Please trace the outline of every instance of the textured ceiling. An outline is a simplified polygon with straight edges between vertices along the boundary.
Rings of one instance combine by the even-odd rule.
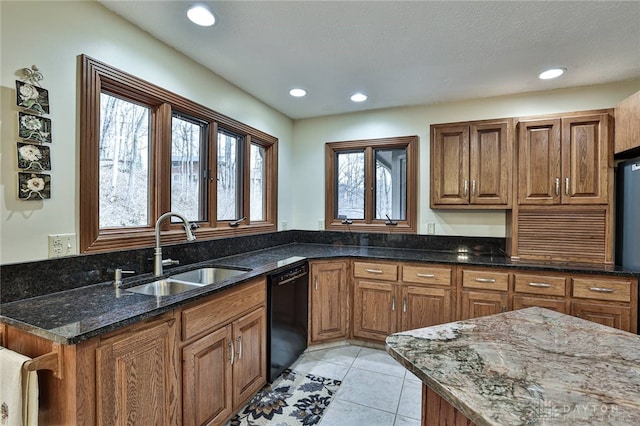
[[[192,1],[117,1],[97,0],[104,6],[286,115],[295,119],[406,105],[415,105],[620,81],[640,77],[640,1],[634,1],[317,1],[198,1],[209,6],[218,19],[217,25],[208,28],[196,27],[186,19],[185,13]],[[541,81],[536,77],[539,72],[551,66],[565,66],[569,71],[557,80]],[[361,104],[352,103],[348,97],[357,90],[368,94],[369,99]],[[292,98],[287,94],[291,87],[302,87],[309,91],[305,98]]]

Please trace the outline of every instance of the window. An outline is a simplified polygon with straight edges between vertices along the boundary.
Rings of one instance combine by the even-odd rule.
[[[276,207],[277,139],[273,137],[163,89],[82,55],[80,179],[80,243],[82,252],[91,252],[151,246],[154,241],[154,228],[157,218],[166,211],[179,212],[200,225],[197,234],[199,239],[273,231],[277,229]],[[165,224],[163,241],[182,241],[184,237],[181,224]],[[239,226],[228,225],[242,218]]]
[[[380,231],[383,227],[388,232],[416,233],[417,199],[417,156],[418,140],[417,136],[327,143],[325,156],[327,178],[325,216],[326,229],[347,230]]]

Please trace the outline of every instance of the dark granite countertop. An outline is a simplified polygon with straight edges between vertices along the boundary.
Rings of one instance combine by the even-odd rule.
[[[276,272],[284,267],[279,261],[296,256],[311,260],[346,257],[491,267],[501,267],[574,273],[601,274],[636,277],[638,272],[626,271],[616,266],[541,262],[515,262],[503,256],[425,250],[302,243],[292,243],[197,263],[171,270],[171,274],[206,266],[223,266],[248,269],[247,273],[210,285],[173,296],[156,297],[115,290],[111,281],[20,300],[0,305],[0,321],[17,327],[39,336],[64,344],[75,344],[139,321],[157,315],[257,277]],[[123,288],[155,280],[149,273],[135,277],[125,278]]]

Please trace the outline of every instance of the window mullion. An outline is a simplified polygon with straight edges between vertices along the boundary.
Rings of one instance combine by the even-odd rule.
[[[209,226],[213,228],[217,227],[217,209],[218,201],[217,186],[218,166],[217,161],[218,139],[218,122],[212,122],[209,127],[209,140],[208,144],[209,148],[208,153],[208,181],[207,185],[208,195],[208,204]]]
[[[366,147],[365,150],[365,215],[364,223],[371,224],[374,217],[374,198],[375,166],[374,150],[370,147]]]
[[[172,132],[171,128],[172,120],[172,109],[170,104],[164,103],[155,109],[153,113],[152,124],[153,131],[152,138],[152,159],[151,188],[156,190],[150,191],[150,210],[151,226],[154,226],[155,222],[160,215],[170,210],[171,206],[170,187],[171,153],[171,142]],[[164,229],[168,229],[169,225],[169,221],[162,225]]]
[[[242,204],[242,216],[246,218],[245,224],[250,224],[250,156],[251,136],[247,134],[244,139],[243,150],[241,157],[242,161],[239,168],[242,176],[242,186],[241,184],[242,192],[241,196]]]

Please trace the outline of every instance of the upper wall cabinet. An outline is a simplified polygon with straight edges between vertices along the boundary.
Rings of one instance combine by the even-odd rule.
[[[512,132],[513,124],[511,119],[503,119],[460,123],[431,125],[430,206],[434,209],[451,208],[490,209],[507,209],[511,207],[511,200],[513,152]]]
[[[614,153],[618,154],[634,148],[640,148],[640,90],[634,94],[619,103],[615,108],[615,146]]]
[[[519,178],[518,182],[518,202],[522,205],[591,204],[608,204],[609,122],[607,114],[587,114],[551,119],[541,119],[523,120],[518,123]]]

